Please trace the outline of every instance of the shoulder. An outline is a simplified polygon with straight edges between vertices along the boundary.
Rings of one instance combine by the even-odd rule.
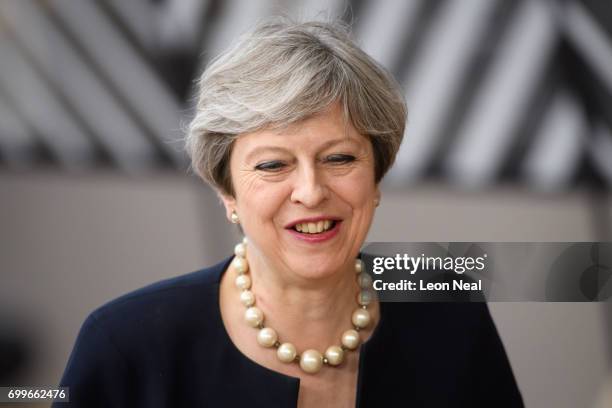
[[[444,347],[449,338],[454,340],[455,348],[462,347],[466,353],[479,347],[484,343],[495,344],[501,344],[498,333],[486,303],[482,302],[467,303],[463,302],[454,303],[450,302],[409,302],[407,303],[393,303],[383,304],[383,324],[394,340],[399,341],[408,337],[416,348]]]
[[[522,398],[503,344],[490,314],[487,302],[467,302],[445,303],[439,302],[415,303],[393,303],[383,304],[383,316],[381,332],[373,346],[377,350],[400,349],[399,363],[393,368],[399,373],[405,369],[407,361],[414,367],[424,368],[431,373],[436,373],[436,383],[430,383],[429,378],[415,375],[414,381],[418,389],[427,390],[424,400],[432,395],[440,396],[444,401],[433,405],[438,406],[453,406],[447,398],[465,401],[461,406],[523,407]],[[392,370],[388,366],[384,370]]]
[[[473,329],[491,322],[491,318],[487,304],[483,302],[399,302],[397,303],[390,303],[385,305],[386,312],[385,315],[389,315],[390,320],[397,322],[405,322],[410,321],[411,325],[433,326],[441,330],[452,330],[462,327],[468,329]]]
[[[219,310],[216,303],[219,279],[232,258],[227,258],[215,266],[156,283],[124,295],[98,308],[89,315],[82,326],[60,383],[71,387],[71,406],[135,406],[130,399],[134,393],[130,386],[135,375],[154,377],[158,380],[172,370],[174,362],[185,359],[181,353],[189,354],[191,350],[197,349],[196,339],[206,339],[218,332]],[[110,388],[114,393],[107,393]]]
[[[231,260],[230,256],[213,266],[180,276],[160,281],[121,296],[107,303],[93,311],[86,321],[86,325],[97,326],[98,330],[111,333],[115,340],[120,343],[127,339],[132,340],[150,335],[162,336],[166,333],[177,333],[188,328],[197,322],[206,321],[206,317],[215,313],[218,287],[221,275]]]

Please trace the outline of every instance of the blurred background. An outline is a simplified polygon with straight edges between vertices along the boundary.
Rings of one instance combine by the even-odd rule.
[[[106,301],[151,282],[205,267],[229,255],[237,238],[212,190],[190,174],[181,139],[192,114],[195,81],[211,58],[264,17],[281,13],[302,19],[339,18],[351,24],[355,39],[365,50],[394,74],[404,89],[409,107],[409,125],[396,165],[382,184],[383,197],[368,241],[611,241],[612,225],[612,3],[607,0],[564,1],[508,0],[154,0],[0,0],[0,385],[57,385],[81,323],[89,312]],[[528,407],[612,407],[612,303],[599,303],[493,303],[489,304]]]

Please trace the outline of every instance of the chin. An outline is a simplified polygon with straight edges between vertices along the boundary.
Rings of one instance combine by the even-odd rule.
[[[343,263],[335,259],[330,259],[330,257],[311,257],[305,256],[304,262],[290,262],[289,265],[292,271],[297,275],[305,279],[309,279],[316,280],[330,277],[342,270]]]

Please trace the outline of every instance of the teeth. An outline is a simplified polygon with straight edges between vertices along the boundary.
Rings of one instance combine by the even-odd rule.
[[[297,224],[293,227],[299,232],[313,234],[322,232],[330,229],[332,225],[332,220],[325,220],[323,221],[319,221],[315,223],[314,222]]]

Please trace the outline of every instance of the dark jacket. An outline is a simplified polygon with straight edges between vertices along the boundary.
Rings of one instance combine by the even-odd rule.
[[[222,274],[232,259],[228,258],[215,266],[154,284],[123,296],[94,311],[84,322],[60,384],[70,388],[70,403],[52,405],[88,408],[229,407],[296,407],[300,380],[260,366],[242,354],[230,340],[222,322],[219,305],[219,285]],[[381,319],[369,341],[361,346],[356,400],[359,407],[522,407],[523,403],[504,349],[485,303],[381,303]]]

